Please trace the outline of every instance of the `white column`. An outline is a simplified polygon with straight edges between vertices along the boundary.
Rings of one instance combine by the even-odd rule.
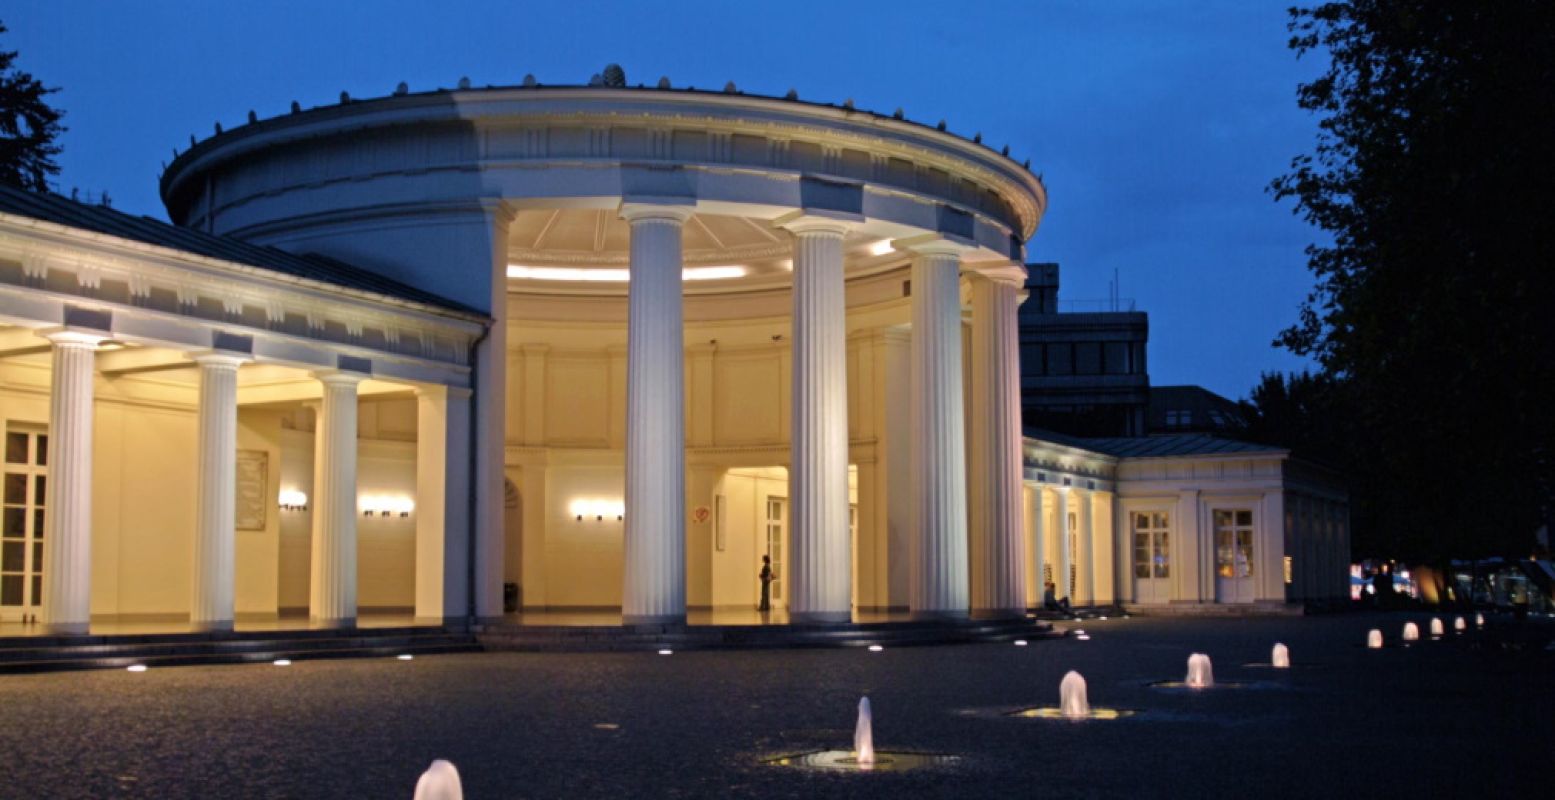
[[[1035,598],[1034,607],[1042,608],[1045,588],[1043,580],[1047,539],[1045,505],[1045,490],[1039,483],[1029,487],[1029,512],[1033,531],[1029,561],[1030,571],[1030,580],[1035,586]]]
[[[315,431],[313,521],[311,559],[310,616],[313,624],[320,627],[354,627],[356,622],[357,580],[357,387],[364,376],[347,373],[315,374],[322,386],[323,395]]]
[[[1091,606],[1095,604],[1096,596],[1096,580],[1098,569],[1095,558],[1094,525],[1094,505],[1092,492],[1087,490],[1077,490],[1076,497],[1078,506],[1077,515],[1079,554],[1076,584],[1077,605]]]
[[[682,228],[691,211],[689,207],[623,203],[620,215],[631,223],[628,327],[626,465],[623,597],[623,624],[684,622],[685,616],[685,515],[682,286]]]
[[[1018,339],[1016,313],[1020,283],[1014,276],[1025,272],[1017,267],[995,276],[976,276],[971,279],[972,296],[971,479],[972,490],[970,539],[974,614],[984,617],[1022,616],[1025,608],[1024,596],[1026,563],[1021,509],[1022,465]]]
[[[1056,528],[1058,560],[1054,571],[1055,599],[1061,600],[1067,597],[1072,605],[1076,602],[1070,587],[1070,575],[1072,559],[1068,510],[1071,490],[1069,486],[1055,487],[1056,497]]]
[[[234,622],[236,450],[237,414],[237,370],[246,358],[228,353],[209,353],[194,357],[200,372],[196,490],[196,527],[194,539],[190,622],[193,629],[208,631],[231,631]]]
[[[914,506],[914,531],[911,550],[910,609],[917,618],[954,618],[967,616],[969,603],[964,413],[963,409],[961,311],[959,288],[959,248],[949,243],[939,242],[916,247],[911,274],[912,309],[911,484]]]
[[[93,435],[94,354],[103,337],[69,330],[45,335],[53,343],[48,458],[49,473],[46,485],[42,622],[46,632],[53,634],[87,634],[90,620],[92,451]]]
[[[473,488],[470,479],[470,452],[471,390],[440,385],[417,388],[416,506],[415,511],[415,622],[422,624],[458,624],[468,611],[470,516],[468,498]]]
[[[836,220],[804,218],[784,225],[794,234],[791,455],[789,472],[791,561],[789,610],[792,622],[847,622],[851,620],[852,543],[849,528],[847,354],[842,245],[847,224]]]

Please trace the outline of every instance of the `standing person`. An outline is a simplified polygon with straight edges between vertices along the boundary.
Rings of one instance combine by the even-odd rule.
[[[773,577],[769,555],[762,555],[763,564],[759,574],[761,582],[761,590],[759,610],[763,612],[771,611],[770,600],[770,587]]]

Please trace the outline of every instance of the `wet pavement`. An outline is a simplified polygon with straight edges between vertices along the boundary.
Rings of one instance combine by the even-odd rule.
[[[1090,620],[1080,623],[1091,639],[913,648],[674,653],[481,654],[255,665],[21,675],[0,678],[0,797],[35,798],[410,798],[418,774],[436,757],[457,765],[470,800],[518,797],[922,797],[1504,795],[1549,796],[1555,724],[1555,654],[1533,647],[1517,651],[1501,646],[1508,637],[1549,638],[1549,620],[1515,632],[1509,618],[1491,618],[1492,630],[1375,651],[1363,647],[1367,630],[1377,626],[1395,644],[1405,621],[1427,615],[1344,615],[1300,618]],[[766,763],[777,756],[848,747],[860,694],[872,698],[877,749],[956,755],[954,763],[915,771],[865,774],[799,770]],[[1057,704],[1059,679],[1072,668],[1086,676],[1092,706],[1134,711],[1120,719],[1077,722],[1007,715],[1020,709]],[[1205,690],[1152,686],[1182,679],[1190,652],[1210,654],[1216,680],[1241,685]],[[1275,641],[1289,645],[1294,668],[1288,672],[1242,665],[1267,661]]]

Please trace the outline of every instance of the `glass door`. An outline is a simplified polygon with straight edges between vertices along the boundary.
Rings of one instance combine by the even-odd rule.
[[[44,532],[48,435],[41,429],[11,427],[5,432],[3,482],[0,486],[0,571],[0,620],[18,621],[39,611],[42,601],[43,541]]]
[[[1147,604],[1152,603],[1167,603],[1170,599],[1170,547],[1169,516],[1168,512],[1135,512],[1131,514],[1133,554],[1134,589],[1135,602]]]
[[[785,596],[786,568],[784,556],[786,537],[786,498],[769,496],[767,500],[766,519],[765,555],[769,556],[772,573],[771,594],[772,603],[776,606],[782,602]]]
[[[1214,510],[1213,515],[1216,573],[1216,601],[1220,603],[1250,603],[1254,599],[1253,576],[1254,555],[1253,550],[1253,515],[1250,509]]]

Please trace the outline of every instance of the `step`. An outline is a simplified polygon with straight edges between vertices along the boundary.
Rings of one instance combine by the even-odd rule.
[[[470,634],[438,632],[434,629],[419,629],[417,635],[374,636],[359,633],[342,637],[340,631],[327,632],[329,636],[280,636],[263,639],[250,637],[234,640],[187,635],[183,640],[146,642],[118,641],[111,637],[92,637],[93,643],[32,647],[13,647],[0,650],[0,673],[34,672],[67,669],[120,668],[135,664],[154,666],[255,663],[285,658],[295,661],[334,658],[481,651],[481,644]]]
[[[545,626],[489,626],[477,632],[480,642],[489,650],[538,651],[589,651],[669,649],[732,649],[863,646],[873,644],[900,646],[1053,638],[1060,636],[1048,625],[1025,619],[955,623],[872,623],[865,625],[829,626],[744,625],[740,626],[597,626],[575,627]]]

